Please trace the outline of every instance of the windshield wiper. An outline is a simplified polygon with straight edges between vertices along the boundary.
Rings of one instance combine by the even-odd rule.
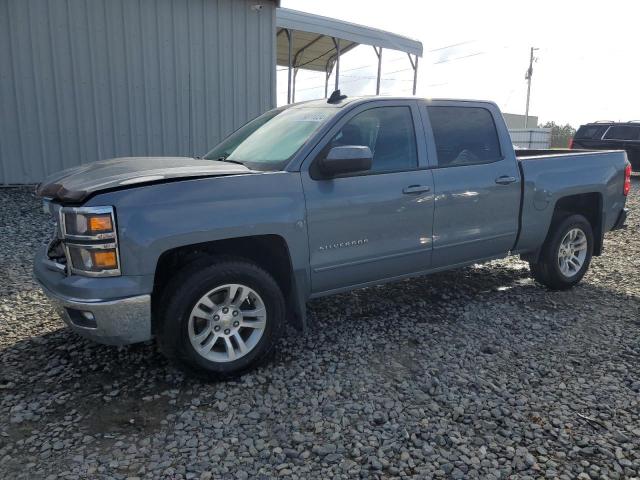
[[[239,160],[230,160],[226,157],[218,157],[217,161],[222,162],[236,163],[239,165],[245,165]]]
[[[219,156],[214,160],[216,161],[227,162],[242,165],[244,166],[244,163],[240,161],[228,159],[228,158],[230,154],[229,152],[225,152]],[[211,160],[215,159],[208,156],[206,156],[205,159]]]
[[[244,165],[243,161],[242,163],[241,161],[228,159],[228,155],[230,154],[226,154],[217,158],[217,161],[227,162],[237,164],[245,166]]]

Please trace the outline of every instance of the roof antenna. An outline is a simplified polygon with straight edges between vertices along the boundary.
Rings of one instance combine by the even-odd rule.
[[[340,89],[336,89],[331,95],[327,101],[328,104],[335,104],[347,98],[347,96],[345,95],[341,95]]]

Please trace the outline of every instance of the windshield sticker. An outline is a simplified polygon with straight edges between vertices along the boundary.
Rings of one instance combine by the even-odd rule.
[[[304,112],[292,119],[293,121],[312,122],[321,122],[325,120],[328,116],[328,112]]]

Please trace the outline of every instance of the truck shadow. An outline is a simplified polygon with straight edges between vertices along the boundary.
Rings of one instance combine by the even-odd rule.
[[[415,354],[426,355],[434,344],[449,345],[453,352],[465,347],[470,355],[488,356],[512,353],[522,348],[543,348],[561,337],[563,329],[581,328],[587,336],[591,323],[583,321],[587,313],[597,314],[597,299],[619,300],[629,310],[640,311],[640,299],[586,281],[570,292],[550,292],[535,284],[524,265],[495,262],[489,265],[477,266],[311,301],[308,307],[310,330],[303,336],[291,330],[274,361],[256,372],[236,381],[214,384],[186,375],[158,353],[153,343],[117,348],[99,345],[75,335],[67,328],[19,341],[0,351],[0,419],[0,429],[9,433],[8,437],[0,437],[0,445],[27,437],[33,428],[53,428],[73,420],[85,435],[96,435],[106,441],[111,433],[122,432],[144,435],[161,428],[164,421],[192,407],[195,398],[210,397],[213,412],[217,401],[213,396],[220,391],[252,398],[251,388],[237,388],[248,384],[268,384],[273,376],[280,376],[293,365],[304,364],[319,346],[340,361],[324,366],[339,378],[341,369],[361,368],[362,356],[366,357],[370,370],[390,381],[400,378],[423,382],[424,369],[415,361]],[[521,314],[516,318],[500,318],[499,311],[506,305],[519,305]],[[349,341],[357,336],[363,347],[359,353],[349,352]],[[496,328],[485,328],[490,321],[505,333],[500,339],[495,336]],[[584,311],[576,313],[576,305],[584,304]]]

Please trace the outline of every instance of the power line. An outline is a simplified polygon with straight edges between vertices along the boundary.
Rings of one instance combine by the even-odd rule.
[[[464,56],[446,59],[431,63],[434,65],[448,63],[452,61],[455,61],[468,58],[477,56],[485,54],[487,52],[481,51],[483,52],[477,52],[470,54]]]
[[[458,57],[445,59],[430,63],[433,65],[442,64],[486,54],[485,50]],[[341,83],[351,83],[359,81],[366,81],[378,79],[377,77],[356,75],[346,75],[342,74],[341,77],[347,77],[351,79],[342,81]],[[428,51],[433,52],[455,47],[476,42],[472,40],[439,47]],[[394,78],[381,78],[382,83],[391,81],[396,82],[413,82],[413,80]],[[312,62],[326,55],[335,49],[332,49],[296,67],[299,68]],[[305,91],[324,88],[324,84],[295,89],[298,91]],[[372,65],[364,65],[343,70],[341,72],[347,72],[354,71],[366,68],[372,68]],[[389,75],[399,73],[412,70],[408,68],[405,68],[385,73]],[[428,87],[435,87],[447,85],[450,82],[446,82],[438,84],[428,85]],[[386,62],[387,64],[405,60],[404,58],[397,58]],[[287,68],[281,69],[286,70]]]
[[[342,70],[342,72],[346,72],[366,68],[371,68],[375,66],[373,65],[365,65],[361,66]],[[394,63],[400,61],[407,61],[407,59],[403,57],[401,58],[397,58],[390,60],[386,60],[385,63],[386,64]]]
[[[389,75],[391,74],[398,73],[406,71],[414,70],[410,68],[406,68],[404,69],[397,70],[390,72],[382,72]],[[412,79],[411,81],[413,81]]]
[[[440,47],[426,51],[429,53],[435,52],[459,46],[476,42],[476,40],[468,40],[470,41],[461,42]],[[291,67],[299,68],[320,58],[334,51],[336,49],[332,48],[331,49],[315,58],[297,66],[298,67],[293,66]],[[343,69],[342,72],[346,72],[369,68],[373,68],[375,65],[368,64],[347,69]],[[406,58],[402,57],[385,61],[386,64],[395,63],[399,61],[406,61]],[[280,69],[277,69],[277,71],[284,71],[288,70],[288,66]],[[437,63],[446,63],[444,62],[434,62]],[[466,58],[464,57],[458,57],[461,58]],[[403,70],[397,70],[400,71],[405,71]]]
[[[324,88],[325,84],[320,84],[322,85],[317,85],[309,87],[301,88],[300,89],[296,88],[296,92],[310,90],[320,88]],[[345,83],[351,83],[364,80],[369,80],[368,78],[364,77],[357,77],[350,80],[341,81],[340,83],[341,85]],[[385,81],[387,80],[382,80]]]
[[[363,79],[372,80],[376,80],[377,78],[376,76],[372,76],[342,75],[341,73],[340,77],[356,78]],[[381,76],[381,81],[394,81],[413,82],[413,79],[388,78],[382,78]],[[406,70],[400,70],[402,71],[406,71],[410,69],[404,69]],[[394,73],[398,73],[396,72],[391,72]]]
[[[467,41],[448,45],[430,50],[427,51],[430,52],[434,52],[463,45],[476,42],[474,41],[476,40],[469,40],[471,41]]]

